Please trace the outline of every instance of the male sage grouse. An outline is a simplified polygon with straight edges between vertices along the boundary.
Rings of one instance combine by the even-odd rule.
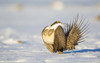
[[[45,45],[49,51],[54,53],[58,52],[58,54],[63,54],[63,51],[68,50],[76,49],[75,48],[75,46],[79,44],[77,43],[80,43],[82,41],[85,31],[87,31],[86,27],[87,29],[87,23],[83,25],[84,21],[82,19],[79,23],[78,20],[76,20],[71,23],[69,24],[62,23],[59,21],[54,22],[51,26],[47,26],[43,29],[42,33],[42,37]]]

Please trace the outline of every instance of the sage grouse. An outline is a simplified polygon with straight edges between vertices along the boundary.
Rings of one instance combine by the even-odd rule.
[[[78,43],[82,42],[84,40],[81,40],[85,38],[83,38],[85,31],[86,33],[87,28],[87,24],[88,23],[84,24],[84,21],[81,20],[79,23],[78,20],[76,20],[71,23],[70,21],[70,24],[60,23],[62,22],[58,21],[54,22],[51,26],[47,26],[43,29],[42,33],[42,37],[45,45],[49,51],[54,53],[58,52],[58,54],[63,54],[63,51],[68,50],[76,49],[75,48],[75,46],[79,44]]]

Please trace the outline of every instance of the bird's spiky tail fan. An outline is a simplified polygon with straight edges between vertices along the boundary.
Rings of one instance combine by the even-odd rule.
[[[85,34],[88,29],[87,30],[88,24],[86,24],[88,23],[84,24],[84,20],[80,20],[79,24],[78,22],[78,18],[76,19],[74,19],[76,20],[72,22],[74,23],[69,23],[71,24],[67,26],[68,30],[67,34],[66,35],[67,40],[66,43],[67,41],[66,45],[66,49],[69,50],[75,49],[75,46],[78,45],[79,42],[83,42],[84,37],[85,39]]]

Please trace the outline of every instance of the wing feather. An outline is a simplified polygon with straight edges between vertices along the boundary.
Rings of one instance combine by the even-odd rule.
[[[56,45],[58,46],[54,49],[57,49],[59,51],[63,51],[65,48],[66,39],[65,38],[65,34],[63,28],[60,26],[59,25],[55,31],[55,41],[54,42],[56,47]]]
[[[55,52],[54,49],[54,48],[53,44],[49,44],[45,42],[44,43],[45,45],[50,52]]]

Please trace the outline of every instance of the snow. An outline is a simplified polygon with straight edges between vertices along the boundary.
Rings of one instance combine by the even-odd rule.
[[[52,8],[55,10],[60,11],[64,9],[64,4],[60,1],[56,1],[52,4]]]
[[[15,44],[19,43],[15,40],[10,38],[11,39],[3,40],[3,43],[8,44]]]
[[[77,3],[81,4],[79,5],[72,4],[76,2],[74,2],[73,1],[71,5],[64,5],[65,9],[64,9],[60,11],[53,10],[46,4],[42,6],[42,3],[40,2],[41,3],[40,6],[36,5],[32,3],[33,4],[27,4],[30,3],[23,2],[21,10],[15,10],[14,5],[16,8],[14,1],[11,4],[10,2],[8,3],[0,4],[0,63],[74,63],[100,63],[100,21],[96,21],[96,16],[100,15],[100,7],[99,7],[95,4],[92,5],[93,2],[94,4],[96,0],[91,1],[92,3],[88,3],[90,2],[90,0],[88,2],[86,1],[85,0],[83,4],[86,2],[87,3],[90,5],[81,5],[82,2],[78,1],[80,0],[77,0]],[[44,27],[50,25],[54,22],[56,21],[60,21],[64,23],[69,23],[69,21],[75,19],[73,18],[77,16],[77,14],[79,14],[81,19],[82,17],[80,16],[85,16],[85,21],[89,21],[90,26],[89,27],[90,29],[88,34],[87,32],[87,36],[88,36],[85,40],[87,41],[80,43],[75,47],[77,48],[73,50],[69,50],[63,52],[65,53],[63,54],[52,53],[48,51],[43,42],[41,35],[41,33]],[[23,43],[18,43],[18,41],[20,41]],[[98,4],[100,3],[98,2],[97,2]],[[73,0],[69,1],[70,2]],[[13,0],[9,0],[11,1]],[[48,0],[44,0],[46,1]],[[66,2],[65,4],[67,4]]]

